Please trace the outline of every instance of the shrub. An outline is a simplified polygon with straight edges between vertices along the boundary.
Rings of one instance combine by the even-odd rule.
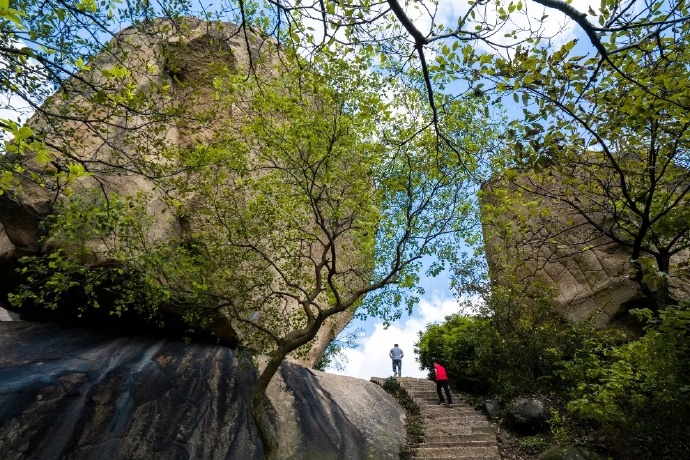
[[[496,288],[488,299],[487,308],[482,315],[472,317],[456,315],[449,316],[443,325],[428,325],[416,346],[422,366],[431,368],[433,358],[441,359],[448,371],[451,385],[456,389],[482,394],[489,394],[505,401],[516,395],[547,390],[555,383],[554,378],[561,361],[576,350],[582,334],[568,331],[571,327],[552,312],[551,305],[544,298],[527,305],[517,291]]]
[[[578,382],[570,388],[568,409],[584,420],[594,422],[625,458],[673,459],[690,457],[690,372],[690,303],[686,301],[678,305],[668,307],[655,316],[648,309],[638,312],[648,319],[648,326],[645,334],[639,339],[608,348],[582,349],[572,362],[565,364],[562,372],[566,381]]]

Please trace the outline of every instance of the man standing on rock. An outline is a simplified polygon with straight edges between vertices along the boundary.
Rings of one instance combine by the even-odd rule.
[[[404,356],[404,352],[399,347],[397,343],[396,343],[389,353],[389,356],[392,360],[393,374],[394,378],[397,374],[397,378],[401,376],[401,367],[402,359]]]

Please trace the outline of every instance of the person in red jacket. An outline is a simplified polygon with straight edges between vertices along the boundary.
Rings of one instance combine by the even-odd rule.
[[[445,367],[443,367],[437,360],[433,360],[433,364],[435,372],[435,376],[437,391],[439,398],[439,405],[444,405],[445,403],[441,390],[443,388],[448,401],[448,406],[453,407],[452,399],[448,383],[448,379]]]

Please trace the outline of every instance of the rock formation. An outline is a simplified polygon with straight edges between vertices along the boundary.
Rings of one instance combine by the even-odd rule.
[[[597,233],[572,209],[554,200],[530,193],[526,183],[520,184],[521,180],[529,182],[523,175],[513,182],[489,181],[482,188],[483,232],[490,275],[493,281],[500,283],[510,277],[509,283],[517,283],[549,289],[556,311],[569,320],[576,322],[589,320],[597,327],[620,327],[639,332],[636,320],[628,314],[629,309],[645,305],[645,296],[638,284],[630,278],[632,267],[627,249]],[[678,299],[690,295],[690,284],[685,278],[673,278],[671,282],[671,295]]]
[[[249,397],[256,374],[250,361],[228,348],[211,345],[190,345],[161,338],[118,336],[55,325],[24,322],[0,322],[0,348],[4,350],[0,360],[0,457],[6,460],[34,458],[95,459],[165,458],[170,459],[262,459],[262,448],[249,411]],[[404,412],[393,398],[377,385],[363,380],[318,372],[290,363],[284,363],[268,390],[268,404],[282,459],[370,459],[375,460],[396,459],[405,441]]]
[[[146,195],[146,218],[152,221],[143,237],[149,241],[181,241],[195,230],[194,199],[184,204],[193,212],[181,217],[166,199],[166,191],[159,188],[156,179],[160,167],[175,161],[174,152],[220,141],[227,124],[233,122],[233,109],[211,96],[214,83],[227,74],[248,74],[250,68],[263,78],[269,78],[278,59],[275,42],[254,32],[226,24],[210,23],[188,18],[177,22],[158,20],[144,28],[131,27],[119,33],[99,56],[75,78],[65,83],[64,88],[50,98],[28,123],[36,135],[45,138],[52,159],[46,163],[33,154],[19,159],[26,172],[23,177],[39,178],[42,183],[26,179],[11,192],[0,196],[0,305],[10,308],[5,301],[21,280],[15,271],[20,256],[40,255],[60,248],[89,266],[97,266],[112,262],[106,250],[107,242],[95,239],[82,242],[83,247],[73,248],[57,238],[45,241],[43,223],[63,198],[66,188],[62,172],[77,164],[89,172],[69,185],[72,190],[89,190],[110,195],[133,196]],[[328,319],[306,355],[299,356],[303,364],[312,365],[318,362],[328,344],[348,323],[355,311],[350,310]],[[213,333],[233,344],[238,333],[226,316],[219,312],[213,323]],[[35,310],[20,312],[34,319],[60,319]],[[347,287],[356,290],[361,280],[352,280]]]

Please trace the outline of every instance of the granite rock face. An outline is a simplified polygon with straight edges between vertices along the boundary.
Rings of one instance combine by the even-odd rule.
[[[515,183],[504,183],[496,180],[485,183],[482,188],[483,232],[489,269],[493,282],[501,283],[506,274],[519,282],[548,287],[557,312],[570,321],[577,322],[589,320],[598,328],[619,327],[636,330],[640,325],[626,312],[645,303],[645,296],[637,283],[629,278],[632,271],[629,252],[622,246],[601,235],[596,235],[581,217],[566,206],[533,194],[520,187],[518,178]],[[687,278],[677,277],[670,280],[671,296],[679,300],[690,295],[690,282]],[[671,262],[678,263],[688,256],[684,251]],[[605,215],[595,217],[606,220]]]
[[[5,351],[0,358],[0,458],[5,459],[205,459],[262,459],[262,447],[249,411],[249,397],[256,373],[250,362],[230,349],[213,345],[191,345],[153,337],[129,337],[62,327],[57,325],[23,322],[0,322],[0,347]],[[405,440],[404,413],[397,403],[378,386],[367,381],[313,371],[292,363],[284,363],[269,388],[267,408],[271,412],[282,459],[396,459]]]
[[[1,307],[0,308],[0,322],[5,321],[16,321],[20,320],[19,315],[13,312],[7,310]]]

